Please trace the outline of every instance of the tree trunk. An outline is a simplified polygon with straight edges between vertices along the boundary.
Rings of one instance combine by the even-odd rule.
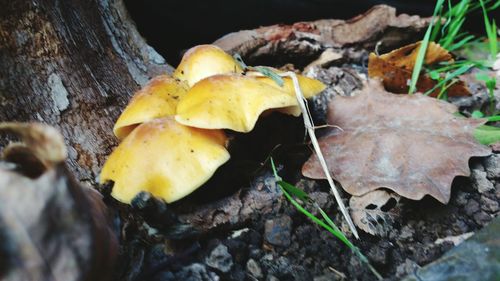
[[[94,181],[104,160],[116,143],[112,130],[113,124],[134,91],[149,80],[153,76],[173,70],[165,60],[148,45],[138,33],[121,0],[48,0],[18,1],[0,0],[0,121],[36,121],[45,122],[59,128],[69,149],[68,165],[80,181]]]

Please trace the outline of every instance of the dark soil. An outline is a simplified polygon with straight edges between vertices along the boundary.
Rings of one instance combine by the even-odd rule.
[[[136,234],[125,247],[123,256],[125,268],[131,265],[132,271],[120,272],[119,280],[219,280],[286,280],[375,280],[374,276],[359,261],[347,247],[327,232],[315,225],[289,204],[285,204],[278,214],[249,222],[237,229],[221,233],[214,233],[198,240],[166,241],[157,236],[153,239],[142,237]],[[454,246],[453,242],[446,239],[477,231],[484,226],[498,214],[500,199],[500,190],[494,174],[487,172],[498,168],[500,157],[494,155],[487,159],[475,160],[473,172],[478,175],[479,179],[457,178],[454,183],[452,197],[448,205],[443,205],[433,199],[427,198],[419,202],[405,202],[402,218],[394,227],[387,237],[381,238],[362,233],[360,239],[355,243],[387,280],[397,280],[417,268],[437,259],[445,252]],[[303,179],[298,183],[317,200],[339,222],[343,220],[334,204],[325,184]],[[478,192],[486,186],[494,185],[494,189]],[[496,164],[490,165],[493,159]],[[438,239],[445,240],[441,244]]]

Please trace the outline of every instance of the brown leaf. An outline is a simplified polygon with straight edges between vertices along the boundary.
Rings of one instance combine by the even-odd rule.
[[[106,208],[99,194],[95,191],[80,185],[75,181],[64,164],[66,152],[62,137],[54,128],[45,125],[32,123],[0,123],[0,131],[7,131],[21,137],[24,142],[12,144],[5,148],[0,163],[0,197],[2,201],[0,205],[0,280],[108,280],[118,249],[117,239],[110,225],[111,221]]]
[[[411,79],[413,69],[420,46],[420,41],[392,51],[389,53],[379,56],[373,53],[369,54],[368,73],[370,78],[381,78],[385,88],[389,91],[396,93],[407,93],[409,88],[408,83]],[[432,65],[440,62],[453,61],[452,57],[449,52],[436,43],[430,42],[426,53],[424,65]],[[470,92],[463,81],[459,81],[448,88],[447,92],[449,97],[458,96],[469,96]],[[423,93],[433,88],[438,83],[425,74],[421,74],[417,82],[417,90]],[[435,97],[439,94],[441,89],[436,89],[429,95]]]
[[[383,190],[375,190],[360,196],[352,196],[349,202],[349,205],[353,221],[357,226],[366,232],[373,235],[383,236],[387,235],[392,228],[393,223],[400,217],[400,209],[398,206],[400,198],[397,194]]]
[[[418,94],[412,95],[394,95],[383,90],[379,82],[370,79],[362,92],[354,97],[334,97],[329,104],[328,115],[329,124],[340,126],[344,131],[320,138],[320,144],[331,171],[346,191],[355,196],[360,196],[381,187],[387,188],[406,198],[418,200],[426,195],[430,195],[443,203],[449,202],[451,184],[455,176],[460,175],[469,176],[468,159],[474,156],[485,156],[491,154],[491,149],[478,143],[473,136],[474,129],[486,120],[460,118],[454,115],[457,109],[454,105]],[[302,171],[305,176],[317,179],[325,179],[315,154],[304,165]]]

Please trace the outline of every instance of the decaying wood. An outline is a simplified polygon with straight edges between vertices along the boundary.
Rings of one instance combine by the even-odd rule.
[[[414,42],[422,36],[418,35],[427,27],[430,19],[402,14],[397,16],[394,8],[384,5],[378,5],[363,14],[348,20],[341,20],[329,19],[310,22],[301,22],[290,25],[274,25],[251,30],[247,30],[231,33],[214,42],[218,46],[231,53],[238,53],[251,62],[258,62],[265,58],[270,56],[274,57],[273,61],[278,60],[297,59],[310,61],[318,56],[325,48],[341,48],[356,47],[373,51],[378,42],[380,49],[388,50],[410,41]]]
[[[279,189],[275,183],[273,175],[270,172],[256,179],[247,187],[230,196],[217,201],[201,205],[192,205],[191,209],[177,209],[176,211],[180,213],[179,219],[183,222],[190,225],[196,232],[203,233],[223,228],[230,229],[242,224],[252,219],[258,219],[259,215],[269,215],[277,212],[281,207],[283,198]]]
[[[163,58],[147,45],[137,32],[133,23],[129,17],[121,0],[61,1],[9,1],[5,0],[0,3],[0,88],[0,121],[36,121],[45,122],[55,126],[61,131],[69,148],[68,164],[79,180],[94,181],[105,158],[110,152],[116,141],[112,133],[113,124],[132,93],[152,76],[171,70]]]

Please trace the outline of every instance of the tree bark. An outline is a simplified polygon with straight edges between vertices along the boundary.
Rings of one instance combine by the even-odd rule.
[[[138,33],[121,0],[48,0],[18,1],[0,0],[0,121],[38,121],[47,123],[59,128],[69,149],[68,165],[80,181],[94,182],[102,164],[116,142],[112,132],[113,124],[134,91],[149,80],[153,76],[173,70],[165,60],[148,45]]]

